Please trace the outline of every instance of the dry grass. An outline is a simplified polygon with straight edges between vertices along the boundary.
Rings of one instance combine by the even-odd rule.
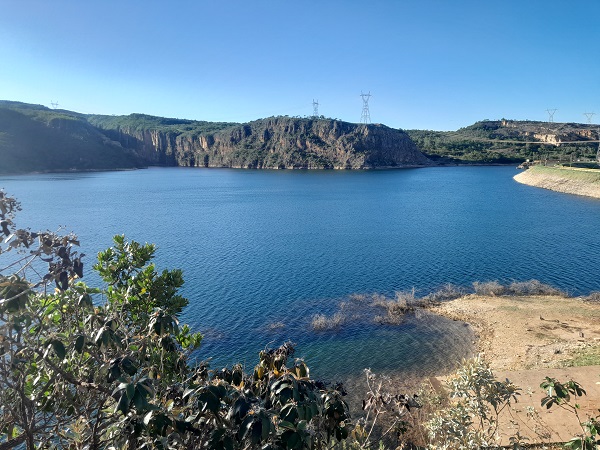
[[[411,291],[396,292],[394,299],[390,299],[384,296],[379,296],[373,299],[372,307],[373,306],[384,310],[385,314],[379,314],[374,317],[374,321],[380,324],[397,325],[401,323],[405,314],[415,309],[418,300],[415,296],[415,289]]]
[[[512,282],[506,289],[506,295],[521,296],[542,295],[555,296],[568,297],[568,294],[547,284],[541,283],[540,281],[532,279],[532,280],[520,282]]]
[[[442,288],[423,297],[422,300],[425,304],[434,304],[452,300],[465,296],[468,293],[466,289],[460,286],[455,285],[451,283],[446,283]]]
[[[506,288],[501,284],[497,281],[479,282],[477,281],[473,283],[473,289],[477,295],[488,296],[497,296],[502,295],[506,292]]]
[[[593,302],[600,303],[600,292],[591,292],[588,296],[583,298],[584,301],[589,302]]]

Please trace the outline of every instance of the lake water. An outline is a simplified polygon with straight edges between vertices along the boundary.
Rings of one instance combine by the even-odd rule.
[[[252,368],[258,351],[289,339],[297,343],[297,356],[305,357],[316,376],[333,377],[356,372],[367,366],[379,371],[435,372],[472,351],[472,334],[463,324],[425,315],[409,316],[400,326],[378,325],[368,320],[356,320],[335,332],[313,332],[309,324],[314,314],[332,315],[351,294],[385,294],[414,289],[422,295],[447,283],[469,285],[474,281],[497,280],[504,282],[534,278],[578,295],[600,289],[600,201],[523,186],[513,181],[514,167],[454,167],[381,171],[262,171],[221,169],[157,168],[136,171],[75,174],[44,174],[0,178],[0,188],[17,197],[24,206],[16,224],[34,229],[56,229],[60,224],[79,235],[86,262],[86,282],[99,283],[90,268],[97,252],[111,245],[111,237],[118,233],[141,242],[156,242],[158,268],[183,268],[186,281],[184,293],[191,301],[182,320],[205,334],[200,357],[214,357],[213,366],[240,361]]]

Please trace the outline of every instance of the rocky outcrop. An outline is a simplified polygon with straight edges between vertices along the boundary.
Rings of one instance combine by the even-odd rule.
[[[327,119],[303,119],[284,117],[275,117],[229,127],[215,132],[179,132],[167,130],[120,127],[104,130],[112,140],[120,142],[123,147],[133,149],[150,164],[183,166],[290,169],[296,168],[313,169],[358,169],[421,166],[430,165],[431,161],[420,152],[405,132],[378,124],[362,125]]]
[[[555,145],[563,143],[577,141],[594,140],[598,140],[598,129],[594,128],[590,125],[573,123],[555,123],[524,121],[513,121],[504,119],[500,121],[479,122],[478,125],[487,124],[488,129],[494,130],[494,138],[500,138],[533,141]]]

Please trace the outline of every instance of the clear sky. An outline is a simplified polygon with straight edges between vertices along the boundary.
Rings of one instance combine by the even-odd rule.
[[[596,112],[594,123],[600,123],[600,0],[294,0],[161,0],[0,0],[0,98],[50,106],[56,100],[62,108],[86,113],[121,114],[140,112],[154,115],[202,120],[243,122],[274,115],[312,115],[312,99],[319,100],[319,114],[358,123],[362,108],[361,91],[373,94],[369,102],[372,121],[400,128],[453,130],[483,119],[519,119],[546,120],[548,108],[556,108],[555,122],[586,122],[583,112]]]

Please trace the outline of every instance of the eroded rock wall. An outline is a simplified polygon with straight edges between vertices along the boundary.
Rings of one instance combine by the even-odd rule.
[[[431,161],[420,152],[407,134],[402,131],[377,124],[361,125],[326,119],[302,119],[278,117],[255,121],[212,133],[176,132],[119,128],[104,131],[126,148],[132,148],[150,164],[210,167],[263,168],[314,168],[357,169],[430,165]]]

